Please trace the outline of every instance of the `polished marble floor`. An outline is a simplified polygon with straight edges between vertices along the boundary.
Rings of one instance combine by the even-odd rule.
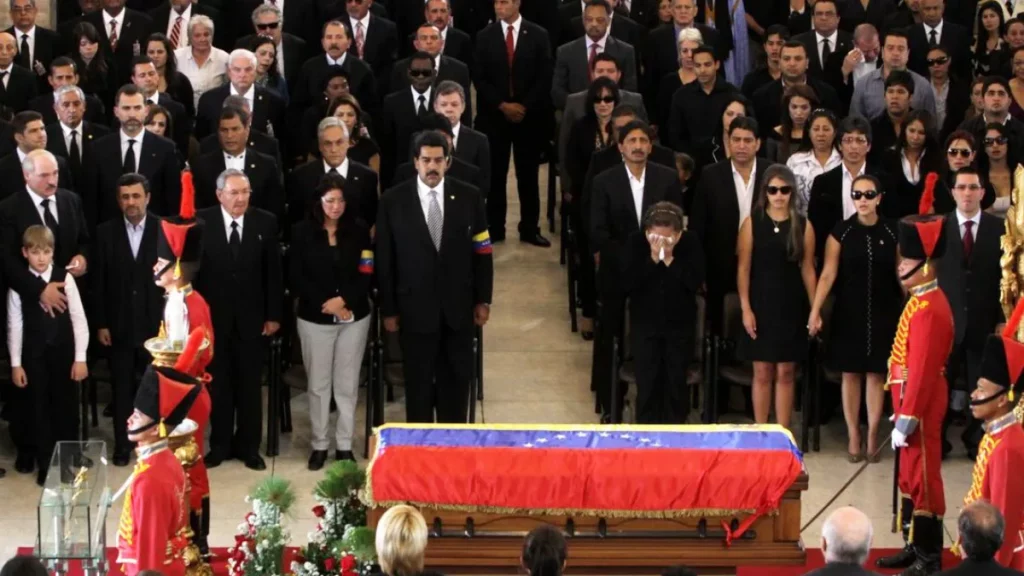
[[[570,331],[565,302],[565,270],[558,263],[557,237],[550,237],[556,246],[545,250],[517,242],[518,204],[514,187],[509,188],[508,241],[495,246],[495,292],[490,322],[485,331],[485,404],[482,411],[486,422],[594,423],[593,400],[589,389],[590,345]],[[264,474],[276,474],[292,481],[300,497],[293,516],[286,520],[294,542],[305,543],[307,532],[314,527],[311,490],[321,474],[305,470],[309,446],[308,402],[301,388],[301,372],[293,400],[294,432],[281,438],[281,456],[268,462],[268,470],[262,474],[248,470],[235,460],[210,471],[213,505],[211,546],[231,545],[235,528],[248,510],[242,497]],[[19,475],[13,471],[13,453],[4,424],[0,424],[0,465],[8,469],[8,476],[0,481],[0,562],[14,553],[17,547],[33,545],[36,527],[36,505],[40,491],[31,475]],[[845,429],[838,418],[822,430],[822,451],[805,455],[805,464],[810,477],[810,489],[803,497],[803,512],[805,521],[821,508],[859,467],[845,459]],[[864,510],[874,521],[876,546],[895,547],[901,542],[889,532],[892,467],[891,453],[881,463],[870,465],[832,506],[854,505]],[[948,509],[946,524],[951,534],[955,534],[955,515],[970,483],[971,463],[961,454],[942,465]],[[802,534],[808,547],[819,547],[821,518]],[[404,412],[400,397],[385,410],[388,421],[402,420]],[[132,468],[110,468],[109,485],[119,487]],[[95,437],[111,441],[111,421],[105,418],[94,432]],[[363,404],[359,404],[356,445],[362,447]],[[115,533],[117,513],[106,524],[110,543]],[[542,170],[541,183],[547,180]]]

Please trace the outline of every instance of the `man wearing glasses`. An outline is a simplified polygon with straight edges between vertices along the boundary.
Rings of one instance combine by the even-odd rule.
[[[976,142],[982,142],[985,137],[987,124],[992,123],[1004,124],[1010,137],[1010,145],[1013,150],[1021,150],[1024,145],[1024,123],[1012,117],[1009,111],[1011,100],[1009,82],[1004,78],[997,76],[990,76],[985,78],[983,86],[983,101],[984,109],[983,114],[962,123],[959,128],[970,132],[974,137]]]
[[[308,44],[304,39],[294,34],[283,31],[283,17],[280,7],[268,4],[262,4],[253,10],[251,18],[255,33],[241,37],[235,44],[235,48],[248,49],[257,35],[268,36],[272,38],[276,46],[278,71],[285,79],[287,86],[294,92],[299,72],[308,55]]]

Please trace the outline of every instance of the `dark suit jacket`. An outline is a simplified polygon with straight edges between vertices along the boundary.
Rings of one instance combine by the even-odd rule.
[[[12,64],[10,72],[10,76],[7,80],[5,94],[0,103],[13,114],[28,109],[30,101],[36,97],[38,93],[35,73],[16,64]]]
[[[480,132],[463,125],[460,128],[453,155],[455,159],[461,160],[479,169],[480,173],[480,181],[484,186],[480,190],[485,202],[490,194],[491,171],[490,160],[490,147],[488,137]]]
[[[951,133],[962,123],[966,112],[971,107],[970,90],[971,89],[970,82],[951,78],[949,82],[949,88],[947,96],[946,109],[946,116],[942,126],[940,126],[939,141],[944,142],[946,138]]]
[[[815,178],[809,194],[807,217],[814,229],[816,244],[815,254],[817,262],[823,262],[825,243],[835,226],[844,219],[842,199],[843,185],[843,164]],[[876,176],[881,182],[883,190],[896,190],[892,177],[870,162],[865,166],[865,173]],[[898,214],[889,211],[898,210],[900,204],[882,202],[881,213],[887,217],[897,218]]]
[[[44,124],[49,125],[58,122],[58,118],[54,108],[54,96],[52,92],[44,92],[33,99],[29,104],[29,109],[39,112],[43,117]],[[84,121],[89,122],[102,123],[106,121],[105,108],[101,100],[93,94],[86,94],[86,109],[83,117]]]
[[[943,576],[1020,576],[1021,573],[1015,570],[1001,566],[993,560],[985,562],[980,562],[969,560],[964,560],[955,567],[939,573]]]
[[[0,200],[24,187],[25,181],[20,159],[15,151],[0,159],[0,181],[3,185],[0,189]],[[71,191],[75,191],[74,184],[67,161],[63,157],[57,156],[58,168],[58,185]]]
[[[816,32],[809,31],[798,35],[793,39],[805,45],[809,62],[808,75],[820,79],[824,79],[826,67],[822,63],[819,55]],[[841,63],[853,46],[853,40],[852,35],[844,30],[838,30],[835,45],[831,47],[831,54],[827,63],[831,64],[836,58]]]
[[[583,239],[589,232],[594,179],[605,171],[623,165],[623,157],[616,146],[611,146],[593,153],[583,183],[580,210],[584,235],[580,234],[577,240]],[[649,156],[649,162],[675,170],[675,153],[670,149],[659,144],[655,143]]]
[[[284,3],[283,24],[283,32],[302,38],[310,46],[320,46],[321,28],[322,22],[316,6],[317,2],[310,0],[289,0]],[[252,31],[251,14],[258,5],[266,3],[262,0],[227,0],[231,8],[227,9],[225,15],[234,26],[233,38],[239,38]]]
[[[460,61],[442,54],[434,86],[443,81],[448,80],[458,83],[467,95],[470,95],[471,83],[470,70],[466,64]],[[408,69],[411,58],[406,58],[397,62],[393,67],[389,84],[391,92],[402,90],[407,90],[410,86],[408,75]],[[472,126],[472,100],[467,96],[466,106],[460,120],[462,125]]]
[[[378,175],[370,167],[349,159],[348,173],[345,179],[345,192],[347,210],[351,210],[371,228],[375,223],[378,210]],[[312,201],[319,201],[315,196],[314,191],[326,173],[323,160],[317,159],[297,167],[287,175],[286,186],[288,201],[289,223],[294,224],[303,220],[308,215]]]
[[[392,90],[388,85],[392,67],[397,59],[398,45],[398,32],[395,23],[387,19],[379,17],[371,12],[369,16],[369,24],[365,32],[364,55],[362,60],[370,66],[377,81],[378,93],[386,94]],[[346,17],[341,20],[349,30],[351,41],[348,54],[353,58],[358,58],[358,52],[355,40],[355,32],[351,28],[351,20]]]
[[[270,156],[274,159],[278,166],[283,166],[280,148],[277,140],[265,133],[253,130],[250,130],[249,142],[247,143],[247,147],[266,155]],[[219,136],[215,133],[207,136],[202,139],[199,144],[199,155],[203,155],[220,150]]]
[[[23,232],[30,226],[44,224],[38,208],[33,202],[26,189],[22,187],[0,202],[0,246],[5,246],[2,255],[4,270],[4,282],[7,287],[16,291],[24,301],[36,301],[45,287],[43,280],[30,272],[27,262],[21,252]],[[54,268],[64,268],[75,255],[83,254],[87,257],[90,238],[85,222],[82,203],[78,195],[68,190],[58,189],[55,194],[59,227],[53,261]]]
[[[384,100],[376,138],[381,151],[381,180],[385,187],[390,187],[396,166],[410,159],[409,145],[414,134],[423,129],[411,89],[403,89],[388,95]],[[433,109],[435,92],[431,89],[430,98],[425,102],[428,111]]]
[[[183,157],[187,155],[190,148],[190,139],[193,129],[193,119],[186,111],[184,105],[174,100],[171,96],[166,93],[158,93],[158,104],[168,110],[171,115],[171,120],[173,131],[170,137],[175,144],[178,151]],[[111,128],[115,131],[120,130],[120,123],[115,117],[111,124]]]
[[[947,296],[954,316],[955,344],[973,350],[980,355],[988,335],[994,333],[996,325],[1006,320],[999,301],[1001,274],[1000,261],[1001,253],[1000,241],[1005,225],[1003,219],[985,212],[981,212],[981,219],[975,230],[975,240],[970,259],[965,259],[961,229],[956,212],[947,215],[945,223],[946,251],[938,268],[939,285]]]
[[[284,296],[281,252],[278,240],[278,223],[273,214],[251,206],[244,215],[240,252],[237,260],[232,256],[220,204],[197,212],[197,216],[205,222],[204,246],[201,268],[194,285],[206,299],[210,307],[214,332],[222,339],[234,334],[243,340],[256,339],[261,336],[264,322],[270,321],[281,322]]]
[[[702,240],[707,264],[707,283],[709,292],[722,296],[736,290],[736,281],[738,260],[736,254],[738,231],[740,226],[738,201],[733,178],[731,161],[723,161],[704,168],[693,200],[689,217],[689,229],[697,233]],[[752,206],[768,163],[764,159],[757,159],[753,176],[755,193],[751,199]]]
[[[295,88],[291,90],[293,108],[300,110],[312,105],[322,99],[324,78],[329,64],[324,54],[319,54],[308,59],[303,64]],[[377,84],[372,70],[366,62],[347,55],[341,67],[349,74],[350,93],[357,98],[364,111],[370,112],[378,110],[379,106],[376,100],[377,90]]]
[[[641,229],[630,235],[625,248],[625,261],[623,269],[624,293],[629,296],[630,328],[636,334],[679,334],[691,342],[697,322],[697,294],[701,290],[705,275],[705,262],[700,240],[694,232],[683,232],[678,243],[670,249],[674,260],[670,267],[651,260],[651,248]]]
[[[627,43],[634,48],[634,58],[635,64],[638,70],[642,61],[639,51],[646,43],[646,36],[649,30],[623,14],[617,11],[610,25],[609,36],[621,42]],[[586,35],[582,17],[578,16],[573,19],[570,25],[572,40],[578,39]],[[620,63],[620,67],[625,65],[624,61]]]
[[[90,23],[96,28],[100,35],[100,49],[111,70],[117,87],[130,82],[132,70],[131,62],[135,54],[135,46],[139,47],[139,53],[145,53],[147,36],[153,31],[153,22],[147,14],[130,9],[125,8],[119,16],[121,28],[119,33],[116,50],[111,47],[109,36],[109,29],[105,24],[102,10],[83,15],[82,20]]]
[[[147,12],[153,23],[153,32],[157,32],[166,34],[170,21],[170,14],[172,9],[169,1],[164,1],[158,6]],[[191,12],[192,16],[199,15],[205,15],[213,20],[218,33],[221,29],[222,24],[226,24],[221,17],[221,13],[215,8],[210,6],[206,3],[199,1],[194,1],[191,6]],[[181,31],[183,39],[187,33],[187,28],[183,25]],[[246,22],[251,21],[247,15]],[[227,36],[227,30],[225,30],[225,36]],[[218,34],[215,34],[216,41]],[[216,44],[222,44],[221,41]]]
[[[298,299],[297,316],[303,320],[324,324],[333,324],[333,316],[321,312],[322,303],[336,296],[342,297],[357,321],[367,316],[370,311],[368,295],[372,274],[361,271],[360,266],[363,251],[373,249],[367,223],[355,219],[340,223],[336,230],[336,246],[329,245],[326,231],[311,219],[306,219],[295,226],[293,238],[290,248],[289,269],[289,284],[291,292]]]
[[[781,104],[784,93],[781,79],[760,87],[754,94],[753,100],[755,108],[755,113],[763,138],[781,123]],[[813,89],[819,100],[822,107],[832,110],[840,117],[845,116],[845,108],[836,92],[831,86],[821,79],[808,76],[807,85]]]
[[[486,186],[480,187],[485,184],[482,180],[481,174],[479,169],[457,158],[452,158],[451,163],[448,168],[445,175],[447,179],[456,180],[463,184],[471,185],[476,190],[486,202]],[[402,182],[413,180],[418,176],[415,164],[411,161],[407,161],[397,167],[393,180],[396,184]]]
[[[112,339],[115,345],[138,345],[143,342],[136,341],[136,327],[148,329],[150,334],[157,330],[163,317],[164,291],[152,281],[153,266],[157,258],[157,240],[161,226],[159,216],[147,213],[142,238],[137,256],[133,257],[123,217],[118,217],[103,223],[97,228],[95,248],[92,252],[89,273],[94,300],[89,319],[92,331],[105,328],[111,331]]]
[[[27,56],[19,52],[14,61],[15,63],[32,72],[36,79],[37,89],[41,93],[54,91],[48,82],[49,64],[57,57],[65,54],[67,50],[61,37],[56,31],[36,25],[35,32],[35,42],[33,58],[33,62],[29,62]],[[15,37],[15,44],[20,47],[21,43],[21,34],[12,26],[5,31]],[[41,74],[36,74],[34,62],[39,62],[47,73]]]
[[[87,184],[84,179],[87,171],[85,167],[97,161],[93,147],[96,140],[109,134],[110,130],[102,124],[83,121],[79,128],[79,144],[81,155],[81,171],[77,174],[72,171],[71,176],[75,189],[81,195],[82,191],[91,189],[91,185]],[[47,137],[47,144],[46,149],[60,158],[69,159],[69,152],[65,143],[62,129],[59,123],[46,125]],[[72,165],[68,161],[69,170]]]
[[[290,95],[294,94],[300,79],[300,74],[303,64],[309,57],[309,47],[304,39],[289,33],[282,33],[282,44],[284,48],[284,76]],[[234,48],[248,48],[255,37],[255,34],[249,34],[238,39]]]
[[[13,135],[13,130],[10,124],[4,120],[0,120],[0,157],[5,156],[13,152],[17,146],[16,142]]]
[[[270,134],[281,140],[288,134],[285,119],[285,105],[282,99],[272,92],[261,86],[256,86],[255,91],[251,122],[251,129]],[[224,99],[230,95],[231,85],[226,84],[206,92],[200,97],[197,109],[197,116],[195,126],[195,136],[199,139],[216,132]]]
[[[972,54],[971,49],[972,39],[969,30],[944,18],[939,44],[948,50],[952,59],[951,70],[958,78],[971,79],[972,63]],[[909,69],[928,78],[927,56],[929,43],[924,23],[918,23],[909,29],[909,44],[910,52],[908,64]]]
[[[272,157],[248,147],[245,152],[244,172],[249,179],[251,190],[250,206],[265,210],[280,218],[284,216],[285,200],[280,178],[280,167]],[[194,166],[195,202],[197,208],[205,208],[218,205],[216,194],[216,179],[225,169],[224,152],[219,149],[210,153],[201,155]]]
[[[674,24],[670,23],[660,26],[649,33],[647,37],[646,47],[641,50],[643,55],[645,84],[640,88],[645,98],[645,105],[649,111],[657,110],[657,99],[660,81],[665,75],[678,71],[678,44]],[[718,31],[696,23],[694,27],[700,31],[705,45],[717,46],[718,38]],[[723,54],[716,49],[720,60],[724,61]]]
[[[115,217],[121,214],[116,202],[117,182],[123,171],[120,132],[114,132],[96,140],[93,146],[95,162],[83,165],[85,169],[85,189],[78,191],[82,196],[91,230],[99,223]],[[179,213],[181,192],[180,171],[174,141],[146,132],[143,138],[141,150],[136,152],[137,171],[148,178],[151,188],[150,210],[162,217]]]
[[[477,90],[477,129],[485,133],[506,125],[506,121],[498,106],[505,101],[522,104],[527,110],[523,125],[547,128],[551,125],[550,112],[550,92],[553,64],[547,32],[524,15],[521,22],[512,69],[508,65],[503,30],[500,22],[493,22],[477,34],[473,76],[474,84]],[[538,141],[547,141],[548,134],[538,134]]]
[[[807,573],[803,576],[879,576],[876,572],[869,571],[863,567],[858,565],[835,563],[828,563],[822,567]]]
[[[445,38],[445,42],[442,54],[460,61],[465,64],[468,68],[472,69],[474,57],[473,58],[472,38],[463,30],[449,26]]]
[[[557,109],[564,109],[568,95],[588,88],[590,83],[589,56],[586,45],[587,39],[583,37],[562,45],[557,49],[554,76],[551,89],[552,101]],[[604,52],[615,57],[622,72],[620,86],[628,91],[637,91],[637,79],[636,58],[633,46],[610,37],[606,40]]]
[[[897,10],[893,13],[888,15],[885,19],[882,34],[890,30],[901,28],[911,28],[915,23],[911,14],[904,4],[903,8]]]
[[[401,329],[415,333],[435,333],[444,325],[454,329],[467,329],[472,326],[474,305],[491,302],[493,286],[493,265],[483,200],[473,187],[448,178],[443,186],[444,218],[440,252],[434,249],[417,191],[417,180],[404,182],[387,191],[382,197],[376,227],[376,243],[375,264],[380,293],[380,312],[383,317],[399,316]],[[488,240],[473,240],[482,237]]]

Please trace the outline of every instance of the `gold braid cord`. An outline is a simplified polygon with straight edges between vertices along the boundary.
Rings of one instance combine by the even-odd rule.
[[[888,362],[889,366],[898,365],[902,367],[902,378],[904,382],[907,377],[907,359],[909,330],[910,322],[914,314],[919,310],[927,307],[928,301],[921,300],[916,296],[912,296],[906,304],[899,320],[898,326]],[[890,381],[886,383],[885,388],[889,389],[893,383],[902,383]]]
[[[982,492],[984,481],[986,475],[988,462],[991,456],[999,442],[990,435],[986,434],[979,446],[976,461],[972,473],[972,484],[967,494],[964,499],[964,507],[983,498]]]

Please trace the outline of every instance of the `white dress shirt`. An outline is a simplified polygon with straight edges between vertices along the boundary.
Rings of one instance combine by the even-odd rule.
[[[346,157],[340,165],[334,168],[337,174],[347,179],[349,170],[349,159]],[[332,168],[327,162],[326,160],[323,161],[324,171],[325,174],[329,172]]]
[[[36,193],[26,185],[26,189],[39,215],[41,221],[45,223],[45,218],[42,206],[41,205],[45,198],[42,196]],[[48,210],[55,220],[59,225],[59,220],[58,211],[56,203],[56,195],[53,195],[48,198],[52,201],[48,205]]]
[[[737,170],[734,162],[730,161],[731,168],[734,182],[734,187],[737,198],[739,209],[739,220],[737,230],[741,227],[743,222],[750,216],[752,197],[753,199],[757,160],[755,159],[751,168],[749,181],[744,181],[743,177]]]
[[[639,178],[636,178],[628,166],[624,165],[626,171],[637,219],[638,224],[642,223],[642,207],[646,175],[646,164]]]
[[[426,223],[429,222],[429,212],[431,200],[430,191],[433,190],[437,192],[437,200],[443,220],[444,212],[444,178],[439,182],[437,186],[431,188],[417,176],[417,192]]]
[[[819,58],[819,62],[822,62],[822,54],[824,46],[824,39],[828,40],[831,53],[835,53],[837,48],[836,44],[838,36],[838,30],[835,30],[830,36],[826,37],[815,31],[817,50]]]
[[[414,109],[418,112],[420,97],[422,96],[424,100],[424,106],[429,113],[431,110],[431,98],[432,88],[428,87],[422,94],[416,91],[414,87],[410,86],[410,91],[412,95]]]
[[[186,46],[175,50],[174,53],[179,71],[189,79],[194,91],[194,106],[198,107],[198,102],[202,94],[225,84],[229,57],[228,53],[218,48],[212,48],[205,62],[200,67],[192,54],[192,47]]]
[[[189,36],[187,32],[187,27],[190,21],[191,15],[191,3],[186,6],[184,11],[179,15],[177,11],[172,7],[169,14],[167,29],[165,33],[168,39],[170,39],[177,19],[180,16],[182,20],[179,30],[178,48],[189,46]]]
[[[111,16],[106,10],[101,11],[104,23],[104,29],[101,34],[105,32],[109,38],[111,27],[111,22],[116,22],[114,27],[119,42],[122,35],[123,26],[126,15],[126,11],[122,8],[121,12],[115,16]]]
[[[852,183],[855,178],[865,173],[866,161],[861,166],[857,174],[851,174],[846,165],[842,164],[842,196],[843,220],[847,219],[856,213],[856,208],[853,200],[850,195],[852,187]],[[832,231],[822,232],[829,233]]]
[[[11,73],[13,69],[13,63],[4,68],[0,68],[0,73],[3,73],[2,81],[5,88],[6,89],[9,84]]]
[[[76,138],[79,150],[79,159],[80,161],[84,151],[83,148],[83,124],[81,121],[77,127],[71,127],[61,122],[60,123],[66,148],[70,155],[71,145],[71,133],[74,129],[76,133]]]
[[[922,150],[920,157],[918,159],[918,164],[916,167],[911,165],[904,151],[900,153],[902,167],[904,175],[908,182],[912,184],[917,184],[921,178],[921,174],[920,170],[923,157],[926,151]]]
[[[24,162],[25,158],[27,157],[27,153],[23,152],[20,148],[21,147],[16,147],[15,150],[17,154],[19,161],[19,165]]]
[[[941,43],[942,33],[944,21],[943,19],[937,26],[933,27],[929,26],[926,24],[924,25],[925,33],[925,37],[926,41],[930,44],[931,40],[931,34],[933,30],[936,32],[936,43]]]
[[[142,148],[143,138],[147,131],[144,129],[139,132],[139,134],[133,137],[129,137],[123,130],[119,130],[121,148],[122,162],[123,165],[129,146],[129,140],[134,140],[133,150],[135,155],[136,163],[136,171],[140,170],[142,157],[141,150]]]
[[[246,93],[242,94],[238,92],[232,83],[229,88],[229,95],[239,95],[245,98],[248,104],[251,111],[255,111],[255,84],[250,85]]]
[[[585,36],[586,50],[587,59],[589,59],[593,45],[597,43],[597,53],[600,54],[604,52],[611,27],[609,26],[604,36],[596,41],[592,40],[589,36]]]
[[[222,216],[223,218],[226,237],[229,243],[232,231],[231,222],[237,222],[237,229],[240,241],[243,237],[244,221],[245,214],[237,218],[233,218],[222,205],[221,207]]]
[[[976,240],[981,218],[981,213],[980,209],[973,217],[967,218],[958,208],[956,212],[961,238],[962,240],[966,233],[967,227],[965,226],[965,222],[970,221],[974,223],[972,227],[972,235],[974,240]]]
[[[66,274],[64,281],[64,289],[71,321],[74,340],[74,362],[85,362],[89,339],[89,329],[81,299],[74,277],[70,274]],[[22,356],[24,332],[24,320],[21,297],[13,290],[9,290],[7,296],[8,328],[8,344],[11,367],[20,367],[22,363]],[[44,272],[40,273],[30,268],[31,273],[49,283],[53,270],[52,263]]]
[[[501,22],[502,30],[502,39],[508,36],[508,30],[509,26],[513,26],[513,50],[517,49],[518,45],[518,39],[521,32],[522,19],[521,14],[511,25],[502,20]]]
[[[816,177],[839,166],[842,161],[841,155],[833,148],[831,155],[824,166],[820,164],[814,155],[813,151],[800,152],[792,155],[786,162],[787,166],[791,169],[796,177],[798,192],[798,210],[801,215],[805,215],[813,182]]]
[[[229,154],[227,151],[223,152],[225,165],[225,169],[236,169],[244,172],[245,164],[246,152],[244,148],[243,151],[237,156]]]
[[[146,221],[146,217],[145,214],[138,224],[139,225],[134,225],[126,218],[124,219],[126,231],[133,256],[133,258],[137,258],[139,250],[144,233]]]
[[[336,60],[332,58],[329,54],[325,53],[325,57],[327,62],[329,66],[343,66],[346,60],[347,52],[343,52],[340,58]]]
[[[26,35],[28,36],[29,54],[29,60],[30,66],[34,66],[36,50],[35,48],[36,36],[36,26],[32,26],[32,28],[26,32],[23,32],[15,28],[11,31],[15,37],[17,48],[20,52],[22,39]]]

